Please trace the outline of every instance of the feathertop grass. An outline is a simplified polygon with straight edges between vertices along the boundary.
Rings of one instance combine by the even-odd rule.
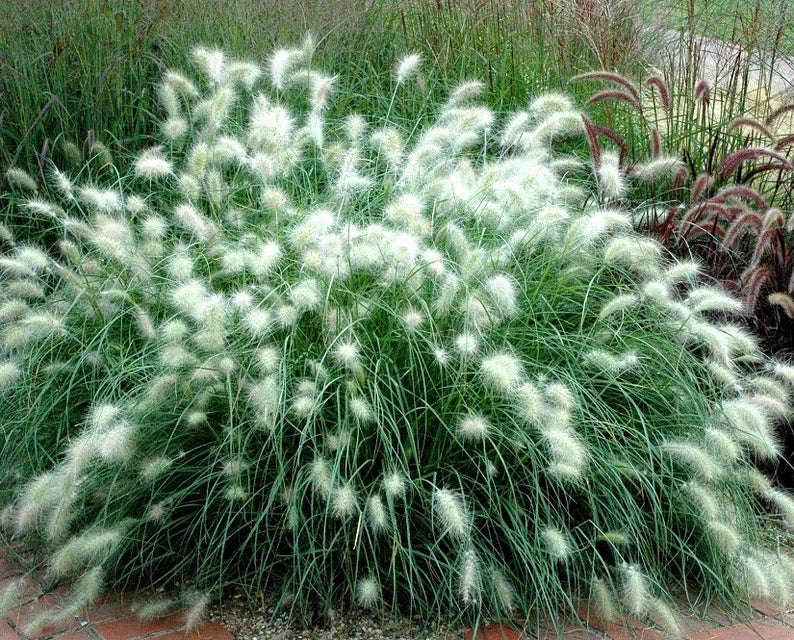
[[[347,81],[313,69],[311,39],[295,48],[278,50],[261,66],[202,48],[194,50],[197,78],[170,70],[159,85],[161,139],[137,155],[123,174],[100,152],[75,174],[52,167],[42,193],[16,170],[8,175],[17,207],[51,225],[55,247],[36,247],[19,228],[5,227],[0,279],[0,407],[3,417],[2,526],[41,545],[50,571],[73,581],[71,611],[92,601],[102,589],[122,585],[184,589],[188,628],[200,623],[208,602],[232,583],[270,591],[276,603],[298,614],[343,603],[386,612],[473,618],[566,612],[578,597],[593,595],[605,617],[656,612],[669,629],[677,625],[666,599],[686,584],[698,586],[707,597],[792,599],[794,566],[767,522],[790,523],[793,499],[755,470],[754,460],[779,456],[776,420],[788,414],[794,375],[789,366],[764,359],[751,335],[727,319],[741,305],[725,292],[700,283],[697,264],[672,261],[656,243],[636,235],[618,202],[625,185],[616,159],[605,152],[597,169],[559,151],[561,140],[583,134],[582,118],[565,95],[540,96],[506,116],[475,102],[482,85],[469,81],[427,107],[435,118],[411,123],[401,116],[399,98],[422,80],[422,57],[409,54],[397,64],[386,111],[330,116],[328,106]],[[175,601],[154,598],[143,610],[147,617],[169,612]],[[667,175],[667,164],[646,170],[648,176]]]

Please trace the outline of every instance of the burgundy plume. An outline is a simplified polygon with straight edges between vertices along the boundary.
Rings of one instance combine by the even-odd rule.
[[[769,126],[773,125],[776,119],[785,113],[790,111],[794,111],[794,102],[783,105],[776,109],[766,118],[765,123],[768,127]]]
[[[775,252],[773,255],[779,260],[783,248],[783,244],[782,230],[778,227],[776,228],[767,229],[761,233],[758,239],[753,253],[750,260],[750,264],[759,264],[765,251],[769,250]]]
[[[670,208],[664,220],[656,227],[655,231],[658,233],[660,242],[666,245],[668,244],[672,236],[674,229],[674,221],[679,211],[681,210],[679,206],[673,205]]]
[[[776,151],[780,151],[784,148],[794,145],[794,135],[790,135],[782,138],[778,141],[774,147]]]
[[[678,231],[681,238],[687,240],[691,240],[697,237],[704,235],[722,240],[725,234],[725,227],[719,224],[723,217],[717,213],[713,213],[696,222],[690,223],[684,228],[683,222],[679,227]]]
[[[594,136],[601,135],[609,139],[617,145],[619,149],[619,164],[622,167],[628,154],[628,147],[624,139],[611,129],[594,123],[588,119],[585,125],[586,131],[591,130]],[[599,165],[600,163],[600,152],[599,154]],[[582,116],[584,121],[586,117]]]
[[[755,211],[747,211],[736,218],[727,230],[723,242],[724,246],[728,249],[737,249],[740,240],[746,230],[753,229],[758,236],[762,229],[762,221],[760,216]]]
[[[651,75],[646,80],[646,84],[657,89],[657,90],[662,107],[666,112],[670,112],[670,93],[667,84],[663,78],[657,75]]]
[[[593,163],[593,164],[597,169],[601,163],[601,149],[594,123],[586,116],[581,115]]]
[[[722,179],[729,174],[736,170],[745,162],[755,160],[765,156],[773,158],[777,160],[788,169],[792,167],[786,157],[777,151],[763,147],[748,147],[726,155],[717,173],[717,178]]]
[[[784,227],[786,218],[785,214],[779,209],[775,207],[769,207],[766,211],[763,217],[763,228],[767,229],[775,227]]]
[[[769,207],[760,194],[755,189],[743,184],[735,184],[721,188],[710,200],[718,202],[724,202],[729,198],[740,198],[754,203],[761,209],[765,210]]]
[[[691,232],[693,228],[701,226],[704,219],[704,214],[711,213],[725,218],[729,209],[725,205],[718,203],[707,201],[695,205],[689,208],[685,213],[679,224],[677,229],[679,236],[685,237]]]
[[[571,82],[576,82],[590,80],[604,80],[614,82],[622,86],[634,99],[638,105],[641,101],[640,92],[636,85],[622,75],[612,72],[603,70],[588,72],[575,76],[570,79]]]
[[[714,183],[714,178],[709,173],[705,172],[697,176],[693,185],[690,198],[693,202],[698,200],[710,191]]]
[[[752,312],[756,307],[761,290],[764,284],[773,282],[773,275],[770,269],[764,266],[751,266],[741,274],[741,280],[744,285],[745,297],[747,301],[748,309]]]
[[[661,156],[662,147],[662,143],[661,136],[657,128],[653,128],[651,131],[650,140],[650,146],[651,156],[655,158]]]
[[[776,292],[771,294],[767,297],[767,301],[771,304],[780,307],[782,310],[789,318],[794,319],[794,299],[788,294],[781,292]]]
[[[625,102],[637,110],[641,112],[641,103],[633,96],[628,92],[617,89],[606,89],[596,93],[585,102],[586,105],[594,104],[601,101],[609,99],[613,99]]]
[[[769,128],[759,121],[750,117],[740,117],[731,122],[726,129],[726,132],[730,132],[738,128],[745,126],[751,127],[763,135],[770,141],[774,141],[775,137],[774,133]]]
[[[710,86],[706,80],[700,80],[696,85],[694,91],[694,100],[702,99],[707,105],[710,100],[710,96],[711,90]]]
[[[686,182],[689,173],[687,168],[682,166],[677,172],[674,178],[673,183],[673,190],[679,190],[683,188]]]
[[[784,165],[778,162],[769,162],[755,167],[746,173],[743,177],[743,181],[747,182],[751,180],[756,176],[766,172],[775,171],[784,172],[792,170],[791,165]]]

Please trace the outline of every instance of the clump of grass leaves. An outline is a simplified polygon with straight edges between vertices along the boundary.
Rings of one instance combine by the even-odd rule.
[[[198,79],[169,71],[158,88],[163,110],[161,144],[139,153],[125,176],[103,155],[71,175],[52,167],[46,192],[16,169],[10,173],[18,210],[50,225],[53,249],[23,239],[24,229],[4,228],[0,309],[3,527],[45,547],[50,578],[72,582],[72,600],[56,616],[72,615],[109,586],[182,587],[173,601],[160,597],[140,609],[146,618],[167,612],[182,598],[189,603],[187,626],[198,624],[203,607],[232,582],[263,591],[296,614],[348,604],[392,614],[475,618],[570,612],[579,597],[593,597],[604,615],[656,616],[676,634],[668,599],[688,585],[709,598],[764,598],[785,605],[794,590],[794,564],[767,521],[793,522],[794,502],[756,470],[753,461],[780,455],[774,423],[788,412],[794,368],[763,359],[751,334],[724,319],[742,303],[700,280],[696,263],[670,261],[657,243],[633,233],[629,214],[609,205],[624,189],[616,154],[603,156],[597,172],[555,149],[555,140],[583,133],[582,119],[566,96],[546,95],[503,119],[475,102],[482,85],[473,81],[451,90],[430,122],[401,122],[400,95],[422,87],[418,55],[399,61],[388,112],[331,116],[327,106],[345,81],[311,69],[312,42],[275,52],[264,68],[197,48]]]

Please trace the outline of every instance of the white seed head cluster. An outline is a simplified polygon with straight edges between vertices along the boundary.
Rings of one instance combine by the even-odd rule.
[[[465,508],[462,495],[460,493],[447,489],[436,489],[433,494],[433,499],[435,514],[444,531],[454,538],[462,540],[468,538],[471,526],[470,517]]]
[[[622,568],[623,577],[622,592],[622,599],[624,604],[632,614],[638,617],[643,617],[648,610],[651,598],[651,593],[648,580],[639,567],[635,565],[624,564]]]
[[[372,577],[368,577],[359,580],[356,589],[356,603],[363,608],[373,608],[380,600],[380,586],[376,578]]]
[[[474,440],[485,438],[492,427],[484,416],[475,414],[470,414],[461,419],[458,429],[459,432],[464,438]]]

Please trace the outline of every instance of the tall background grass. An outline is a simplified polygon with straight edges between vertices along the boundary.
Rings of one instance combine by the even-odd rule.
[[[407,50],[418,50],[430,61],[427,88],[431,92],[437,77],[449,82],[472,76],[488,81],[487,101],[495,107],[519,103],[545,89],[561,88],[583,99],[592,91],[592,85],[569,85],[570,76],[599,67],[635,76],[652,64],[666,63],[679,88],[693,85],[703,56],[703,43],[690,37],[696,34],[722,38],[758,55],[755,60],[728,52],[725,73],[732,85],[719,116],[727,121],[749,109],[765,109],[775,78],[768,73],[750,73],[749,68],[760,63],[767,69],[781,56],[794,51],[791,11],[783,0],[681,0],[677,2],[608,0],[309,0],[297,2],[234,0],[222,3],[198,3],[185,0],[84,0],[34,0],[24,3],[0,0],[0,157],[4,166],[21,164],[31,169],[62,153],[62,141],[71,139],[86,150],[95,137],[117,150],[152,132],[149,128],[155,100],[151,89],[165,67],[185,67],[188,47],[196,43],[220,47],[234,55],[263,59],[276,41],[293,41],[309,29],[322,39],[318,63],[349,75],[354,68],[356,90],[339,102],[337,109],[366,108],[376,95],[388,95],[381,85],[396,56]],[[681,128],[670,134],[686,141],[702,123],[684,117]],[[627,118],[621,125],[631,142],[634,124]],[[679,49],[673,60],[662,52]]]

